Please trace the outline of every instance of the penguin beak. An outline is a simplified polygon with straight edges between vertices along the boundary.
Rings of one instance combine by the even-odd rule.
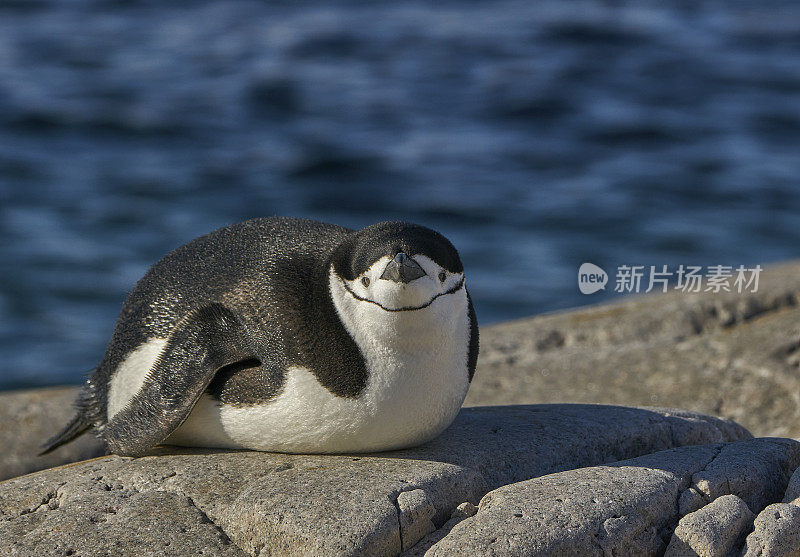
[[[408,256],[405,253],[401,252],[395,256],[393,260],[389,262],[379,279],[390,280],[396,282],[407,283],[425,275],[425,272],[414,259]]]

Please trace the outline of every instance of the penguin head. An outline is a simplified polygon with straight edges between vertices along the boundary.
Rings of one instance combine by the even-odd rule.
[[[331,269],[332,277],[338,279],[349,297],[355,301],[375,306],[386,312],[403,312],[424,309],[434,304],[447,305],[448,296],[464,291],[464,276],[463,267],[457,251],[447,239],[436,231],[422,226],[404,222],[383,222],[365,228],[353,234],[334,252]]]

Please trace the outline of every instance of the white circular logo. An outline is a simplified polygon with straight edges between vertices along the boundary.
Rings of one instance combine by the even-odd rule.
[[[578,271],[578,285],[580,292],[587,295],[592,294],[600,290],[604,290],[608,280],[608,275],[603,269],[598,266],[591,263],[585,262],[580,267]]]

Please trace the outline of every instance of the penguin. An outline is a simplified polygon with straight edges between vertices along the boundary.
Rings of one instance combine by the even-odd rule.
[[[306,219],[273,217],[250,220],[221,228],[173,250],[152,266],[125,300],[104,357],[88,377],[76,402],[77,414],[66,427],[43,446],[43,455],[93,429],[113,454],[142,457],[159,444],[297,453],[365,453],[405,448],[425,443],[440,434],[455,418],[465,398],[475,370],[479,346],[478,325],[459,254],[449,240],[432,229],[406,222],[383,222],[355,230]]]

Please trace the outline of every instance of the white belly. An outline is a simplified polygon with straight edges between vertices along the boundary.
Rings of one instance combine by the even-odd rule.
[[[235,406],[221,404],[207,395],[203,395],[188,419],[166,442],[179,445],[258,449],[267,451],[320,453],[380,451],[411,446],[430,440],[446,428],[456,416],[466,394],[468,385],[466,369],[462,368],[460,373],[435,373],[427,380],[420,376],[433,370],[418,370],[392,385],[379,385],[372,381],[362,395],[356,399],[336,397],[320,384],[310,371],[296,367],[290,369],[281,395],[273,401],[261,405]]]
[[[428,441],[443,431],[456,416],[468,390],[467,350],[469,339],[466,293],[458,299],[459,310],[451,314],[453,299],[447,300],[447,307],[438,307],[438,299],[427,309],[408,313],[398,322],[398,314],[389,314],[376,307],[373,321],[362,319],[356,324],[343,320],[362,351],[369,370],[369,378],[365,389],[356,399],[333,396],[306,368],[293,367],[288,370],[285,385],[278,397],[264,404],[243,406],[223,405],[207,395],[203,396],[185,422],[165,442],[180,445],[254,449],[268,451],[313,453],[366,452],[403,448]],[[374,331],[387,331],[377,320],[386,318],[395,319],[385,338],[375,338]],[[444,309],[453,316],[442,324],[439,312]],[[418,326],[427,319],[438,322],[435,328]]]

